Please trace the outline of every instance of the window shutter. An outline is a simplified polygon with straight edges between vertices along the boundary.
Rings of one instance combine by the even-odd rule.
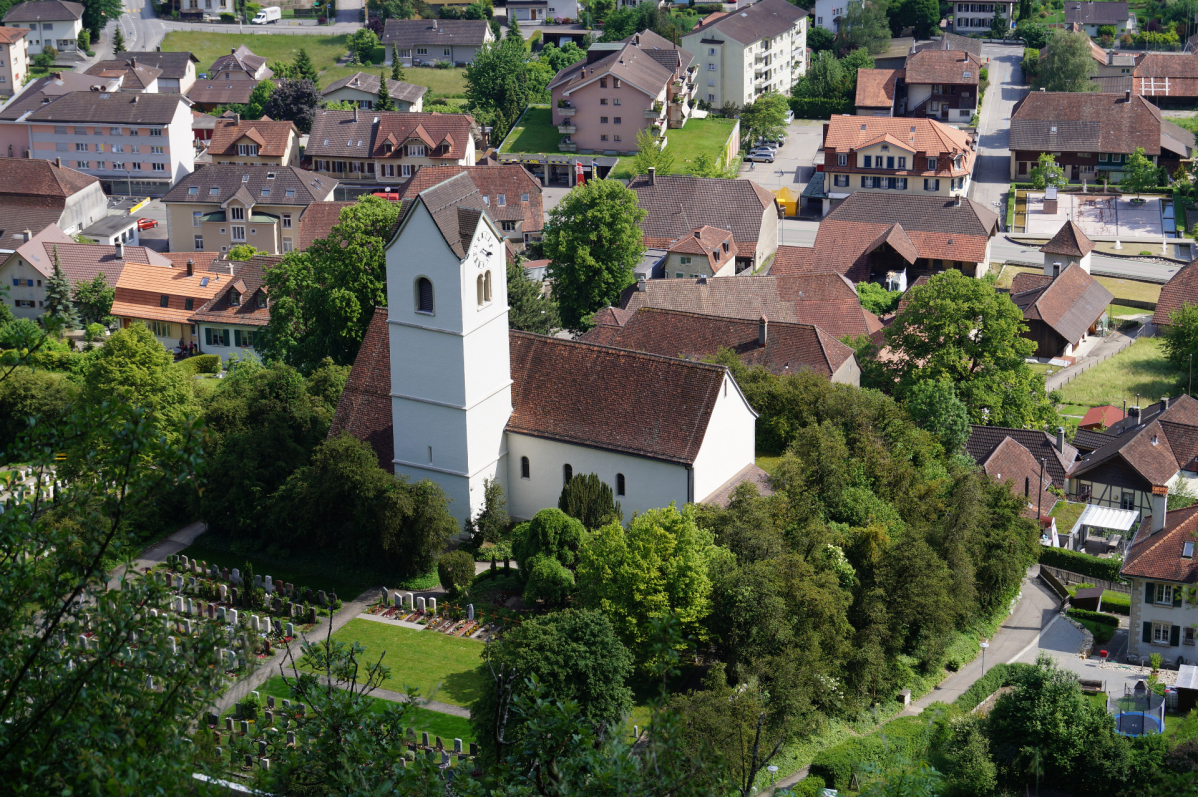
[[[1173,607],[1180,607],[1182,604],[1182,590],[1180,586],[1175,586],[1173,590],[1173,599],[1172,603]]]
[[[1181,627],[1177,625],[1172,625],[1170,632],[1170,646],[1176,647],[1180,645],[1180,635]]]
[[[1145,621],[1143,625],[1142,642],[1147,643],[1152,643],[1152,626],[1151,622]]]
[[[1154,583],[1150,582],[1146,582],[1146,589],[1145,598],[1146,602],[1150,603],[1154,602]]]
[[[205,328],[205,344],[209,346],[213,345],[212,338],[212,328]]]

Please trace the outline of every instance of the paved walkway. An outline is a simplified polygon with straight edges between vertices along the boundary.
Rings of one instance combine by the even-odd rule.
[[[134,567],[136,572],[144,572],[145,568],[164,563],[169,555],[176,554],[190,546],[198,536],[206,532],[207,528],[203,522],[197,521],[188,525],[161,541],[142,552],[133,562]],[[109,588],[115,588],[119,586],[117,582],[126,571],[123,565],[110,572]]]

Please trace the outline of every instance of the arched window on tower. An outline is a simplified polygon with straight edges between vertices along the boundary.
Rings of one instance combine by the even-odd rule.
[[[563,484],[567,483],[571,480],[573,475],[572,466],[569,464],[565,464],[563,467]]]
[[[491,271],[488,270],[485,274],[484,281],[484,300],[488,303],[492,301],[492,282]]]
[[[625,496],[625,476],[621,473],[617,473],[616,478],[616,496]]]
[[[424,277],[420,277],[416,282],[416,312],[427,314],[433,315],[434,311],[433,286],[430,280]]]
[[[521,459],[521,478],[526,479],[530,479],[530,462],[528,456],[523,456]]]
[[[482,275],[479,275],[476,279],[476,292],[477,304],[481,307],[484,303],[484,279]]]

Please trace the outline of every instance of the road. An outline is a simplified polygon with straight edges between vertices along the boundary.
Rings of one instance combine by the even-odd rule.
[[[1009,188],[1009,126],[1014,104],[1029,91],[1023,84],[1022,72],[1019,65],[1023,54],[1022,46],[987,44],[983,46],[983,55],[991,60],[988,66],[990,85],[983,100],[978,139],[978,154],[969,195],[972,199],[1005,217],[1005,195]]]
[[[1142,261],[1101,255],[1095,252],[1092,256],[1092,271],[1115,274],[1126,278],[1165,282],[1181,267],[1177,264],[1166,264],[1162,262]],[[1012,260],[1041,263],[1044,258],[1038,246],[1020,244],[1001,235],[994,240],[991,252],[991,261],[998,262]]]

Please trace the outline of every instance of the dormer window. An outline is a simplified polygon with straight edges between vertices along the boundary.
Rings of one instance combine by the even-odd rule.
[[[241,295],[235,290],[231,290],[230,295],[230,304],[233,306],[240,306],[241,302]]]
[[[250,175],[248,174],[243,174],[242,177],[242,183],[248,183],[249,181]]]
[[[927,160],[927,169],[933,171],[937,169],[937,158],[929,157]]]
[[[267,308],[267,296],[260,290],[257,295],[257,308]]]
[[[258,145],[254,144],[238,144],[238,155],[243,157],[250,156],[258,156]],[[248,176],[243,176],[243,182],[248,182]]]

